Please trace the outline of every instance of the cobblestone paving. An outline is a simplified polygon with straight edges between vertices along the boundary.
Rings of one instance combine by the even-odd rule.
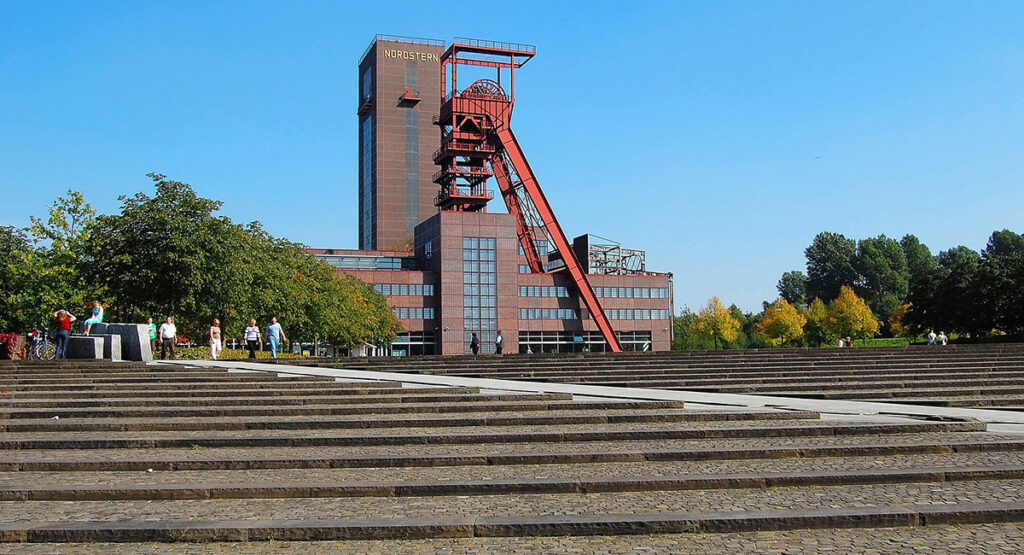
[[[327,518],[357,519],[380,518],[445,518],[495,516],[610,514],[635,514],[688,511],[697,512],[810,509],[841,507],[948,505],[960,503],[1017,502],[1021,498],[1023,483],[1017,479],[938,483],[901,483],[897,484],[730,490],[660,491],[589,494],[536,494],[393,498],[375,497],[280,499],[133,501],[56,501],[0,502],[0,522],[28,521],[62,521],[161,520],[311,520]]]
[[[686,449],[724,449],[785,447],[792,448],[823,446],[896,445],[924,442],[954,445],[959,442],[992,442],[1005,441],[1020,442],[1024,439],[1021,435],[973,432],[954,435],[938,433],[890,434],[869,434],[858,436],[829,436],[761,438],[727,438],[680,440],[561,442],[470,444],[450,445],[388,445],[348,447],[274,447],[262,448],[255,452],[250,448],[218,447],[139,449],[98,449],[82,451],[61,449],[0,451],[0,461],[12,460],[41,461],[68,460],[133,460],[141,458],[167,458],[171,460],[194,460],[215,457],[235,458],[270,457],[376,456],[387,455],[476,455],[522,453],[582,453],[612,451],[648,451]]]
[[[818,428],[843,430],[858,427],[862,424],[819,420],[804,420],[796,422],[739,421],[681,422],[631,422],[608,424],[603,423],[581,426],[577,424],[535,425],[516,426],[512,425],[487,426],[483,431],[480,426],[457,426],[438,428],[438,433],[451,434],[474,434],[583,432],[587,433],[604,432],[677,430],[697,432],[726,429],[763,429],[765,436],[775,435],[774,430],[785,429],[805,430]],[[375,437],[383,434],[375,429],[370,435],[365,429],[344,430],[340,429],[272,430],[231,430],[111,432],[74,432],[66,431],[44,432],[7,432],[0,439],[8,440],[45,439],[49,440],[101,438],[106,439],[149,438],[201,438],[294,437]],[[429,435],[431,427],[387,428],[386,435]],[[893,424],[881,424],[883,428],[888,427],[893,428]],[[942,426],[937,424],[922,424],[927,425]]]
[[[427,554],[466,555],[480,553],[516,554],[547,554],[551,553],[629,555],[704,553],[812,554],[825,553],[840,555],[855,553],[960,555],[965,553],[1018,554],[1024,544],[1024,524],[986,524],[908,528],[804,530],[715,534],[685,534],[630,536],[432,539],[428,540],[289,542],[175,544],[146,543],[142,544],[0,544],[0,555],[43,555],[57,552],[84,555],[128,554],[149,555],[176,554],[236,554],[259,555],[275,553],[316,554],[351,553],[379,555],[396,554]]]
[[[188,484],[196,487],[233,484],[242,485],[289,482],[320,483],[431,480],[504,480],[550,478],[615,478],[677,476],[692,474],[787,473],[938,468],[988,468],[1012,465],[1024,465],[1024,452],[871,457],[706,461],[680,461],[597,464],[494,465],[396,468],[228,470],[129,472],[18,472],[0,473],[0,486],[10,487],[27,486],[126,485],[161,485]]]

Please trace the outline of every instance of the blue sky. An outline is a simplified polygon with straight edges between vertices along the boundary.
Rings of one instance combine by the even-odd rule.
[[[961,244],[981,249],[992,230],[1024,228],[1024,2],[520,2],[475,15],[479,2],[0,2],[0,225],[24,226],[67,188],[78,189],[102,213],[118,210],[117,195],[151,191],[145,174],[152,170],[189,183],[202,195],[224,201],[223,212],[237,222],[259,220],[273,234],[318,247],[356,248],[356,63],[376,33],[446,39],[456,36],[534,44],[538,55],[517,74],[516,133],[567,235],[594,233],[646,251],[649,269],[674,272],[677,304],[698,308],[713,294],[754,313],[777,294],[775,285],[782,272],[805,267],[803,251],[817,233],[828,229],[855,238],[915,234],[935,252]]]

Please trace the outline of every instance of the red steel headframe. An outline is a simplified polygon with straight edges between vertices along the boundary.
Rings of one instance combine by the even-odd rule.
[[[560,257],[563,264],[547,272],[568,272],[611,351],[621,352],[622,348],[572,247],[560,226],[510,126],[510,122],[514,101],[514,72],[536,54],[534,46],[456,38],[441,58],[441,110],[437,123],[441,126],[442,142],[433,159],[441,168],[433,180],[442,187],[435,203],[443,210],[481,211],[492,196],[486,189],[486,181],[491,175],[495,178],[509,212],[516,220],[518,237],[532,272],[544,273],[537,241],[546,239]],[[497,80],[481,79],[462,90],[458,90],[457,69],[460,64],[494,68],[497,74]],[[503,70],[508,70],[508,95],[502,86]]]

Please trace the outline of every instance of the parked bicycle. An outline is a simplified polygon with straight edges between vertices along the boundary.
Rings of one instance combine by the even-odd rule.
[[[37,330],[27,332],[28,344],[26,348],[28,358],[39,360],[53,360],[56,355],[56,347],[49,334],[46,330]]]

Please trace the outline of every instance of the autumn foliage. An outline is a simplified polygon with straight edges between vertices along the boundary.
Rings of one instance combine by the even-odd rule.
[[[757,328],[764,337],[766,344],[773,347],[783,345],[787,342],[801,338],[804,332],[803,328],[807,321],[806,317],[798,312],[789,302],[780,297],[776,302],[766,308],[763,315],[757,324]]]
[[[719,341],[726,343],[735,340],[738,335],[741,324],[732,314],[730,310],[723,305],[720,299],[716,296],[709,300],[706,306],[699,311],[695,320],[690,329],[691,333],[712,339],[717,350]]]
[[[879,323],[866,302],[855,294],[851,287],[843,285],[839,295],[830,308],[825,320],[825,327],[832,335],[841,337],[864,338],[875,336],[879,329]]]

